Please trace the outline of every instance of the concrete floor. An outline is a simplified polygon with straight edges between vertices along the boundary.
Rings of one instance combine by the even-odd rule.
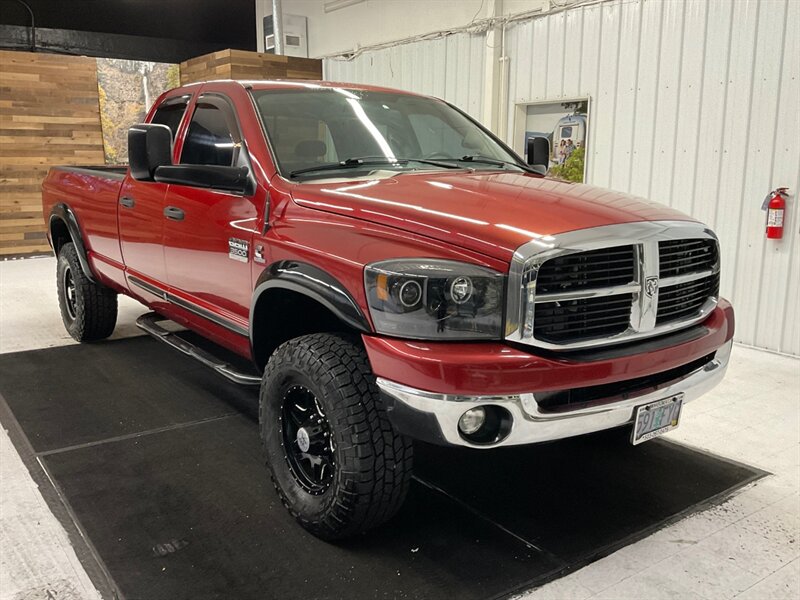
[[[706,396],[686,406],[681,427],[670,435],[674,440],[762,468],[774,474],[744,489],[724,504],[692,516],[561,579],[521,596],[526,599],[649,598],[705,599],[730,598],[755,599],[800,597],[800,360],[735,345],[727,380]],[[66,533],[47,506],[4,430],[0,430],[0,599],[94,599],[99,597],[70,545]],[[73,344],[62,327],[55,294],[55,261],[52,257],[0,263],[0,353]],[[113,337],[126,337],[139,332],[132,323],[146,308],[121,296],[119,323]]]

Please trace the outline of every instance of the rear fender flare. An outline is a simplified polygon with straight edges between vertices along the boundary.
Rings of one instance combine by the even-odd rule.
[[[51,245],[54,251],[57,251],[55,240],[53,236],[53,228],[56,221],[60,220],[65,224],[70,236],[72,242],[76,249],[80,264],[85,276],[91,281],[95,283],[95,279],[88,261],[88,257],[81,232],[76,215],[69,206],[63,203],[59,203],[54,205],[51,211],[48,223],[48,231]]]

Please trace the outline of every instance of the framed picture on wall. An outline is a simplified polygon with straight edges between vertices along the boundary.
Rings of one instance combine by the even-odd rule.
[[[146,61],[97,58],[97,74],[102,132],[106,164],[123,164],[128,162],[127,147],[127,132],[129,127],[144,120],[146,114],[153,102],[165,91],[180,85],[179,65]]]
[[[525,157],[529,140],[535,137],[546,137],[550,143],[550,163],[547,176],[574,182],[585,182],[589,137],[590,98],[584,97],[540,102],[518,103],[516,109],[513,147]]]

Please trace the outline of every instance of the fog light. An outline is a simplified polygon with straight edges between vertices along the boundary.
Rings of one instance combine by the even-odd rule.
[[[470,435],[476,433],[484,424],[486,416],[486,410],[482,407],[478,407],[466,411],[459,419],[458,427],[463,434]]]

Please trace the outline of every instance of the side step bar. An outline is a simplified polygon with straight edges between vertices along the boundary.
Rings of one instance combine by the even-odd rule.
[[[156,313],[152,312],[140,316],[135,323],[141,329],[155,338],[175,348],[209,367],[236,384],[250,386],[259,386],[262,378],[238,371],[231,365],[206,351],[180,337],[176,334],[165,329],[158,324],[161,321],[169,320]]]

